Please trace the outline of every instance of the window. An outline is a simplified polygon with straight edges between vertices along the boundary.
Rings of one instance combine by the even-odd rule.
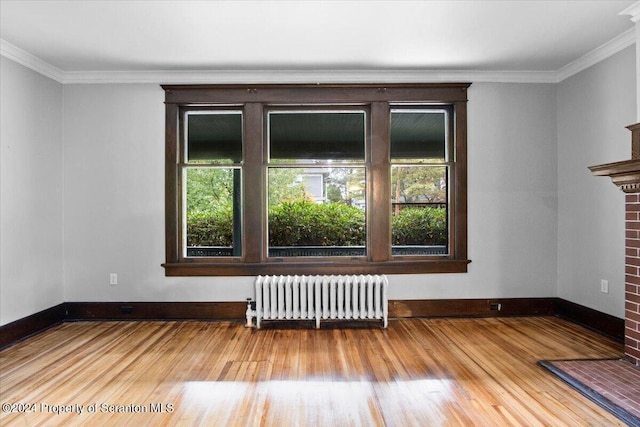
[[[183,205],[181,212],[183,231],[182,256],[190,257],[242,256],[242,211],[241,207],[242,147],[242,112],[222,109],[208,109],[206,110],[185,110],[184,116],[185,126],[184,140],[180,171],[182,177]]]
[[[392,217],[392,255],[447,255],[450,249],[449,243],[449,191],[450,173],[455,166],[450,157],[452,151],[450,133],[451,126],[449,110],[441,107],[412,107],[408,108],[392,108],[391,115],[390,151]]]
[[[166,255],[165,270],[167,275],[223,275],[466,272],[467,266],[466,207],[466,90],[470,84],[420,84],[416,85],[260,85],[243,86],[221,85],[164,85],[166,96]]]
[[[267,114],[269,155],[267,164],[268,194],[268,258],[297,257],[366,257],[366,165],[365,161],[366,131],[366,111],[336,109],[330,110],[323,108],[319,110],[308,108],[294,111],[270,109]],[[331,191],[331,198],[326,197],[327,186]]]

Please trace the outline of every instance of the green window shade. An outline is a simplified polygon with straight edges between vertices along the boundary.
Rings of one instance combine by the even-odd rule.
[[[446,161],[446,112],[442,110],[425,110],[421,111],[411,110],[391,110],[391,161],[423,161],[427,162]]]
[[[218,112],[214,113],[188,113],[187,118],[187,150],[186,155],[188,163],[240,163],[242,159],[242,114],[238,112]]]
[[[275,160],[295,161],[329,160],[364,161],[365,133],[365,112],[270,112],[269,117],[269,139],[270,159]]]

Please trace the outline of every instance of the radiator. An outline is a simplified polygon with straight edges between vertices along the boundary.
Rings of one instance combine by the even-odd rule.
[[[271,276],[258,276],[255,281],[255,310],[251,305],[251,299],[249,299],[246,315],[248,328],[252,326],[252,318],[256,317],[256,327],[260,328],[261,320],[315,320],[315,325],[318,329],[322,320],[334,319],[355,320],[363,319],[372,320],[381,320],[384,328],[388,327],[388,299],[387,295],[388,281],[386,275],[318,275],[306,276],[275,275]]]

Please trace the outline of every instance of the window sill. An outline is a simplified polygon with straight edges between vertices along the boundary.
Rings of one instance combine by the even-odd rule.
[[[325,262],[275,262],[250,264],[246,263],[166,263],[161,265],[165,268],[165,276],[248,276],[278,274],[412,274],[439,273],[467,273],[467,266],[472,260],[447,260],[405,260],[382,262],[337,262],[333,261]]]

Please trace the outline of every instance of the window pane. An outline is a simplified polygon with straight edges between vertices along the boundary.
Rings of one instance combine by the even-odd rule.
[[[185,230],[186,256],[194,257],[241,256],[241,213],[240,208],[241,170],[237,168],[186,168],[186,219]]]
[[[209,111],[205,113],[199,112],[191,112],[187,114],[187,132],[186,157],[188,163],[240,163],[242,159],[242,117],[241,112],[233,111],[219,111],[213,112]]]
[[[365,114],[361,111],[355,112],[345,111],[327,112],[314,111],[310,112],[269,112],[269,140],[270,160],[294,162],[312,162],[318,160],[357,161],[364,161],[365,127]]]
[[[347,168],[281,168],[271,167],[268,173],[269,190],[268,197],[269,257],[321,256],[366,256],[365,168],[361,167]]]
[[[432,163],[446,161],[446,111],[442,110],[424,109],[426,110],[391,110],[391,161],[427,162]]]
[[[391,170],[392,220],[392,255],[436,255],[448,254],[448,221],[447,166],[393,166]]]

